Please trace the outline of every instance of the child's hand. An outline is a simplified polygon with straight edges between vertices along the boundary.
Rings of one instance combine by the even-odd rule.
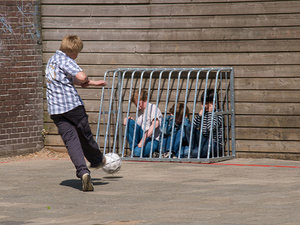
[[[138,143],[138,147],[142,148],[143,146],[143,140],[142,140]]]
[[[94,85],[97,86],[102,86],[103,87],[107,85],[107,82],[103,80],[97,80],[99,81],[94,81]]]
[[[123,121],[123,125],[126,126],[127,122],[127,120],[131,119],[132,121],[133,119],[134,118],[129,116],[128,118],[125,117]]]
[[[200,116],[204,115],[203,114],[203,109],[202,107],[199,113]]]

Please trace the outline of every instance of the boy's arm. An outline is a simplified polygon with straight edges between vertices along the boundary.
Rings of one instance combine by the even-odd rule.
[[[79,85],[80,85],[84,88],[90,86],[106,86],[106,81],[102,80],[96,80],[98,81],[90,80],[89,80],[87,75],[83,72],[78,72],[76,75],[74,80],[74,84]]]
[[[154,123],[154,119],[151,125],[148,130],[144,133],[144,137],[141,140],[138,145],[138,147],[142,147],[145,143],[146,139],[151,136],[154,130],[154,126],[155,128],[155,129],[159,127],[160,123],[159,122],[157,118],[156,123]]]
[[[86,74],[83,72],[78,72],[75,77],[74,80],[74,84],[79,85],[81,85],[87,82],[88,82],[88,78]]]

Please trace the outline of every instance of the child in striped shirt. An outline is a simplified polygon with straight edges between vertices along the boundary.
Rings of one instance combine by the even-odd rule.
[[[202,106],[200,112],[194,117],[193,124],[194,129],[193,130],[193,136],[191,157],[198,157],[199,152],[200,150],[200,158],[207,158],[208,155],[210,132],[212,132],[211,138],[210,149],[210,154],[209,158],[213,157],[217,157],[222,150],[223,144],[222,145],[223,135],[223,116],[217,114],[218,110],[217,106],[218,96],[217,91],[215,98],[215,107],[213,103],[214,101],[214,89],[208,89],[205,97],[205,92],[202,93],[201,98]],[[212,123],[212,115],[214,114],[213,119]]]

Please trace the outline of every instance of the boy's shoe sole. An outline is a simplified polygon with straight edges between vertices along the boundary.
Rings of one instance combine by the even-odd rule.
[[[82,191],[86,192],[89,191],[93,191],[94,189],[93,185],[91,181],[91,177],[90,174],[86,173],[82,176],[81,181],[82,179]]]

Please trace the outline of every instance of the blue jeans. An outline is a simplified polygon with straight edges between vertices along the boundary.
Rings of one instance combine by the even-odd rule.
[[[143,130],[134,120],[130,119],[128,121],[127,132],[126,137],[129,144],[130,150],[134,145],[133,156],[138,157],[140,157],[142,148],[137,146],[140,141],[142,140],[144,131]],[[151,150],[151,145],[152,135],[146,139],[145,144],[143,150],[143,157],[149,157]],[[160,143],[156,140],[153,140],[153,147],[152,152],[158,152],[159,144]],[[133,141],[135,123],[136,125],[135,139]]]
[[[202,135],[201,146],[199,150],[199,142],[192,146],[191,151],[190,157],[193,158],[197,158],[198,156],[198,152],[200,149],[200,158],[207,158],[208,152],[209,139]],[[208,157],[212,158],[212,156],[216,157],[217,155],[217,144],[218,143],[215,142],[211,143],[210,154],[210,156]],[[186,148],[182,148],[181,152],[181,156],[186,157],[188,156],[189,146],[184,147]],[[212,153],[212,146],[213,144],[213,149],[214,153]]]
[[[180,140],[181,134],[180,130],[176,130],[178,131],[174,131],[173,135],[172,146],[171,152],[173,152],[178,158],[180,144]],[[170,151],[171,145],[171,135],[168,136],[162,139],[163,140],[163,144],[162,151],[163,153],[168,152]],[[185,147],[182,142],[181,150],[182,149]],[[183,155],[180,156],[183,157]],[[185,151],[180,151],[183,152]]]

